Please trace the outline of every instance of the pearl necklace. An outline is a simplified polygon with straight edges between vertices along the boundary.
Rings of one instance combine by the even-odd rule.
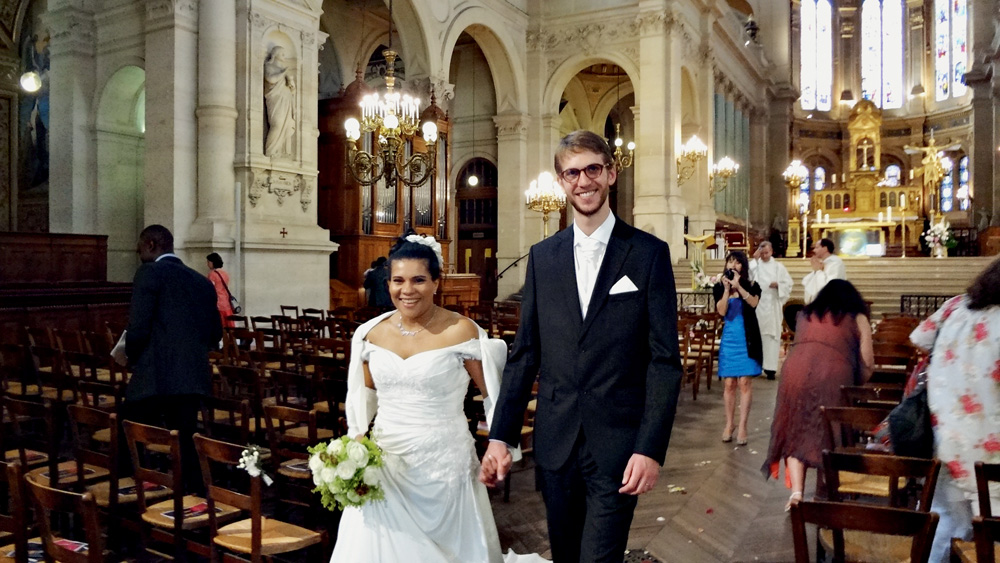
[[[424,326],[417,330],[413,331],[404,329],[402,325],[402,316],[400,312],[399,320],[397,323],[397,327],[399,331],[402,336],[408,336],[412,337],[425,330],[433,321],[436,315],[438,309],[436,307],[434,311],[431,318]]]

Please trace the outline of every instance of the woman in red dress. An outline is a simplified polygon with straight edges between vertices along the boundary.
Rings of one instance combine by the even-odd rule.
[[[232,308],[230,298],[230,292],[228,288],[230,280],[228,273],[223,270],[223,260],[219,254],[213,252],[207,256],[207,262],[209,270],[208,278],[212,283],[215,289],[217,297],[217,305],[221,318],[223,327],[231,327],[235,324],[227,318],[234,314]]]

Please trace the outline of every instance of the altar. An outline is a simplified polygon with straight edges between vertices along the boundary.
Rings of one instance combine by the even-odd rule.
[[[826,237],[834,242],[839,255],[847,257],[879,257],[886,256],[888,247],[897,245],[897,239],[903,249],[903,255],[907,246],[919,245],[919,238],[922,226],[918,216],[907,216],[897,221],[879,220],[844,220],[833,222],[814,223],[809,226],[813,242]]]

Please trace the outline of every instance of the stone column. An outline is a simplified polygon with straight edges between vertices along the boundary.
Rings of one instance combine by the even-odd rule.
[[[198,3],[194,0],[146,0],[145,52],[146,56],[146,117],[144,182],[145,186],[145,224],[159,223],[172,230],[175,240],[175,250],[188,264],[195,264],[188,255],[187,244],[197,205],[197,127],[195,115],[197,101]]]
[[[530,179],[527,155],[527,131],[528,115],[514,112],[496,115],[493,120],[497,128],[497,169],[502,172],[498,179],[498,251],[497,255],[499,268],[504,268],[522,255],[521,249],[510,243],[518,240],[520,232],[529,238],[535,231],[533,218],[537,223],[537,237],[534,242],[541,240],[541,224],[537,214],[526,209],[523,193]],[[498,282],[498,298],[503,299],[519,290],[523,281],[526,264],[526,259],[505,274]],[[551,223],[558,229],[558,213],[552,213],[550,219],[550,233],[554,231]]]
[[[978,69],[965,75],[965,79],[973,93],[972,102],[973,122],[977,124],[973,129],[973,152],[971,160],[971,177],[974,194],[973,207],[974,226],[978,224],[978,218],[983,212],[991,218],[991,225],[1000,225],[1000,218],[996,209],[997,199],[994,187],[994,156],[997,151],[997,129],[994,124],[995,113],[992,81],[989,75]]]
[[[640,3],[640,13],[637,19],[640,35],[639,41],[640,79],[637,85],[636,100],[645,117],[636,124],[638,133],[636,163],[635,226],[667,241],[672,249],[671,255],[674,260],[683,255],[683,222],[686,210],[677,181],[675,156],[681,141],[681,79],[680,75],[682,46],[678,35],[676,15],[666,10],[663,2],[644,2]]]
[[[750,112],[750,163],[741,163],[741,168],[746,165],[746,172],[749,176],[750,194],[750,218],[753,224],[766,232],[770,229],[773,218],[772,207],[773,201],[764,195],[768,192],[767,171],[767,164],[769,155],[767,134],[768,126],[764,113],[755,108]]]
[[[793,115],[793,105],[798,97],[798,93],[790,83],[779,86],[771,97],[769,109],[769,119],[767,133],[767,144],[770,149],[767,153],[766,170],[766,184],[770,200],[768,221],[773,224],[775,217],[779,217],[783,226],[787,227],[789,216],[789,192],[784,183],[782,176],[790,161],[791,138],[789,128]]]
[[[90,124],[90,112],[94,105],[95,81],[95,31],[94,16],[89,3],[82,0],[51,0],[45,18],[51,36],[49,82],[50,121],[49,142],[49,231],[55,233],[92,233],[96,232],[97,202],[96,177],[96,136]]]
[[[235,0],[213,0],[209,2],[200,2],[198,8],[198,54],[197,111],[197,214],[188,246],[198,246],[205,250],[225,251],[233,247],[233,230],[235,179],[233,160],[235,156],[236,134],[236,14]]]

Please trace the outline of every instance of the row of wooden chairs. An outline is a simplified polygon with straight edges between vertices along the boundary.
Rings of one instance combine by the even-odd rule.
[[[706,389],[710,390],[715,367],[715,359],[718,354],[720,332],[722,323],[720,317],[714,313],[695,314],[685,313],[678,316],[678,333],[682,365],[684,376],[682,380],[684,384],[691,384],[693,400],[697,400],[702,374],[704,374],[706,382]]]
[[[237,501],[216,490],[220,485],[203,458],[201,463],[208,499],[185,492],[178,433],[126,421],[123,426],[135,472],[134,478],[118,475],[118,415],[74,405],[68,406],[76,444],[72,459],[61,462],[56,434],[58,411],[51,403],[31,403],[8,398],[3,401],[5,446],[16,445],[9,461],[5,454],[6,490],[12,509],[0,519],[0,531],[10,535],[11,549],[0,548],[0,555],[9,551],[24,555],[32,528],[24,504],[18,505],[24,482],[44,488],[46,499],[66,498],[76,495],[76,513],[89,513],[80,503],[91,503],[109,525],[105,533],[113,546],[122,544],[115,530],[139,528],[144,548],[154,541],[171,543],[180,557],[189,552],[212,557],[215,544],[249,555],[256,561],[261,556],[321,543],[327,545],[325,531],[313,532],[260,516],[259,490],[257,500]],[[265,464],[278,483],[274,493],[277,498],[317,509],[319,504],[311,501],[312,478],[308,472],[306,447],[320,440],[314,411],[265,406],[269,448],[263,448]],[[243,399],[232,418],[242,420],[243,436],[235,435],[236,443],[227,445],[215,438],[200,436],[206,455],[225,453],[228,457],[216,459],[235,466],[247,441],[249,404]],[[251,512],[251,518],[245,521],[246,542],[241,543],[239,527],[227,530],[224,524],[242,510]],[[217,413],[203,409],[204,430],[216,436]],[[192,529],[210,527],[212,543],[187,534]],[[159,470],[149,463],[151,454],[165,454],[167,470]],[[105,429],[110,435],[110,441],[94,440],[94,434]],[[214,523],[213,490],[222,509]],[[46,518],[41,524],[44,538],[49,534]],[[90,546],[102,546],[88,534],[86,539]],[[269,538],[266,545],[261,546],[261,534]],[[251,533],[262,529],[253,522],[263,523],[262,534]],[[40,430],[45,435],[40,438],[31,434]],[[96,558],[59,560],[104,560]],[[198,509],[207,503],[208,512]],[[103,553],[103,547],[89,551]],[[275,542],[274,535],[286,538]],[[313,516],[310,521],[323,521]]]

